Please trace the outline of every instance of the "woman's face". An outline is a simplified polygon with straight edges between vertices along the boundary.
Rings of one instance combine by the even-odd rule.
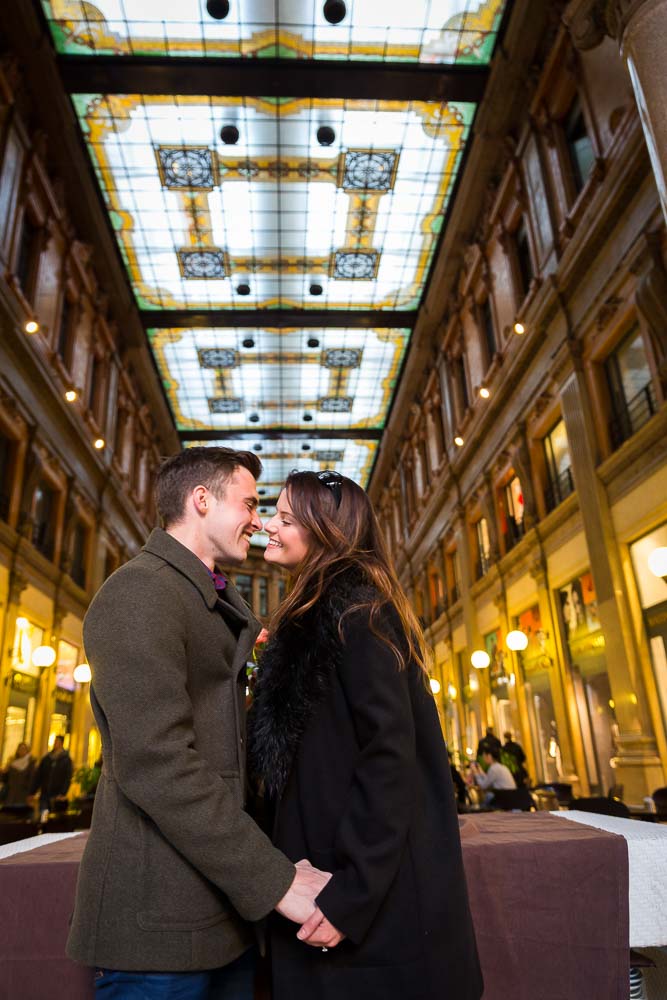
[[[16,757],[21,758],[27,755],[29,751],[29,746],[25,743],[21,743],[17,746],[16,753]]]
[[[269,536],[269,541],[264,553],[265,561],[279,565],[291,571],[295,570],[307,556],[309,549],[309,532],[294,516],[287,497],[287,493],[284,489],[280,494],[276,507],[276,514],[266,522],[265,528]]]

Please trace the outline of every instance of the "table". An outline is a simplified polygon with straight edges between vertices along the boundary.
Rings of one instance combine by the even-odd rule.
[[[490,812],[460,817],[464,862],[486,986],[484,1000],[628,1000],[628,946],[629,924],[628,854],[625,837],[591,826],[589,813],[584,824],[564,821],[563,814]],[[44,843],[40,837],[11,846],[22,850],[0,860],[0,1000],[92,1000],[91,972],[66,960],[64,950],[79,861],[88,835],[84,833]],[[632,824],[650,832],[654,827]]]

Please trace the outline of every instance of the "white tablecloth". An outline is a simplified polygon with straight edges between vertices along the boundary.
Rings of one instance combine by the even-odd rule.
[[[558,818],[580,823],[624,837],[627,843],[629,866],[629,932],[630,946],[634,948],[667,945],[667,826],[663,825],[613,817],[574,810],[554,812]]]
[[[75,836],[80,836],[80,832],[68,832],[60,833],[44,834],[0,846],[0,861],[19,853],[32,850],[39,847]]]

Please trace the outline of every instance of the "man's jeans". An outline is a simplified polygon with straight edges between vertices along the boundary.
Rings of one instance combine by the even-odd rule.
[[[100,969],[95,971],[95,1000],[253,1000],[256,950],[252,948],[226,967],[210,971],[174,973],[143,972],[128,972]]]

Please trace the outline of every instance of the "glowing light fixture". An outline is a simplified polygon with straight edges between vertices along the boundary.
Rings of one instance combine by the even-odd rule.
[[[456,436],[454,439],[454,443],[459,447],[462,447],[464,443],[464,439],[460,436]]]
[[[29,334],[35,334],[39,329],[39,324],[34,320],[28,320],[25,325],[25,332]]]
[[[486,650],[477,649],[471,655],[471,662],[473,667],[477,669],[485,669],[489,667],[490,663],[490,657]]]
[[[515,651],[526,650],[528,643],[528,637],[522,630],[511,630],[506,637],[506,644],[509,649]]]
[[[56,659],[56,651],[51,647],[47,645],[43,645],[38,647],[33,651],[31,659],[33,665],[39,668],[46,668],[52,666]]]
[[[479,394],[481,398],[486,399],[490,398],[490,393],[489,389],[483,386],[479,389]]]
[[[650,554],[648,558],[648,565],[651,573],[658,577],[667,578],[667,547],[656,547]]]
[[[525,333],[525,327],[522,323],[518,322],[517,321],[514,325],[514,332],[519,335],[521,335]]]
[[[435,678],[431,678],[429,683],[430,683],[431,690],[434,695],[439,694],[441,690],[441,686],[439,681]]]
[[[451,699],[454,700],[457,698],[458,692],[456,687],[454,684],[450,683],[448,687],[448,694]]]
[[[92,676],[90,666],[85,662],[76,666],[73,672],[73,678],[75,682],[81,684],[90,682]]]
[[[78,398],[78,394],[75,389],[70,389],[65,392],[65,398],[68,403],[74,402]]]
[[[17,628],[24,629],[28,627],[30,623],[27,618],[21,616],[16,618],[16,624]]]
[[[102,450],[105,446],[105,440],[102,438],[97,438],[94,442],[94,448],[97,450]]]
[[[479,689],[479,681],[475,676],[470,677],[469,685],[471,692],[477,692]]]

